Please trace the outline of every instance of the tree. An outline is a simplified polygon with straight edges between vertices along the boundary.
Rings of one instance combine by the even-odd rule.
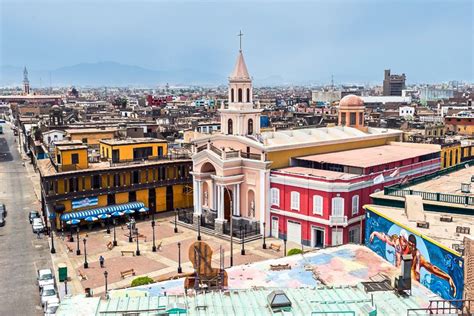
[[[131,287],[134,287],[154,283],[154,280],[151,278],[147,276],[142,276],[144,277],[139,277],[134,279],[131,284]]]
[[[298,254],[302,254],[304,252],[301,249],[297,248],[292,248],[294,249],[290,249],[287,254],[289,256]]]
[[[122,109],[126,108],[127,104],[127,100],[126,98],[118,97],[114,99],[113,104],[113,105]]]

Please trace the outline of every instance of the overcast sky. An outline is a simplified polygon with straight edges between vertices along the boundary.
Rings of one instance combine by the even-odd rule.
[[[227,75],[232,69],[238,49],[238,31],[243,30],[243,49],[251,76],[258,78],[278,76],[290,81],[310,80],[319,83],[330,82],[332,73],[336,82],[376,82],[382,80],[384,68],[391,68],[394,73],[406,73],[409,82],[430,82],[454,80],[473,80],[473,19],[473,0],[454,0],[448,1],[420,0],[391,1],[383,0],[333,0],[297,2],[293,1],[163,1],[115,1],[101,0],[89,1],[1,0],[0,34],[1,48],[0,65],[27,66],[32,69],[48,70],[85,62],[111,61],[158,70],[192,69]]]

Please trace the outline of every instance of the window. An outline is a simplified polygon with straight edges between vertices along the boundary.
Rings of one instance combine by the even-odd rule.
[[[231,92],[231,102],[234,102],[234,90],[232,87]]]
[[[359,210],[359,197],[358,195],[354,195],[352,198],[352,215],[358,214]]]
[[[250,90],[248,87],[246,90],[246,102],[250,102]]]
[[[344,214],[344,199],[341,197],[336,197],[332,199],[332,216],[343,216]]]
[[[78,164],[79,162],[79,157],[77,153],[71,155],[72,164]]]
[[[348,234],[349,239],[349,243],[360,244],[360,227],[358,226],[354,226],[349,229]]]
[[[88,139],[86,138],[82,138],[82,142],[83,144],[87,144],[88,143]]]
[[[136,202],[136,192],[134,191],[130,191],[129,194],[129,202]]]
[[[313,214],[322,215],[323,215],[323,197],[318,195],[314,195],[313,198]]]
[[[350,125],[355,125],[356,123],[356,113],[350,113]]]
[[[341,113],[341,125],[346,125],[346,113]]]
[[[227,125],[228,129],[228,134],[233,134],[233,123],[232,119],[229,119],[228,122],[228,127]]]
[[[253,121],[254,120],[250,119],[248,121],[248,135],[252,135],[253,131]]]
[[[238,102],[242,102],[242,90],[240,87],[238,90]]]
[[[133,171],[132,176],[132,184],[139,184],[139,182],[140,172],[138,170],[134,170],[136,171]]]
[[[291,194],[291,209],[294,210],[300,210],[300,193],[295,191],[292,191]]]
[[[280,204],[280,190],[277,188],[271,188],[270,194],[271,196],[271,205],[274,205],[279,206]]]
[[[363,121],[364,115],[363,113],[359,113],[359,125],[363,125]]]

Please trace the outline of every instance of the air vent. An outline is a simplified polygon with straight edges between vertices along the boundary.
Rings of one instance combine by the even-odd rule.
[[[464,193],[470,193],[471,184],[469,183],[462,183],[461,186],[461,192]]]
[[[456,229],[456,233],[465,234],[470,234],[470,227],[457,226]]]
[[[417,221],[417,227],[419,228],[423,228],[428,229],[429,227],[429,222],[423,221]]]
[[[440,221],[443,222],[451,222],[453,221],[453,217],[451,216],[443,215],[442,217],[441,215]]]

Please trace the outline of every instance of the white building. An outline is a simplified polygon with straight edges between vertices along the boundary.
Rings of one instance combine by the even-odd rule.
[[[409,118],[413,118],[415,114],[415,108],[411,106],[402,106],[400,107],[399,108],[399,115],[400,117]]]

